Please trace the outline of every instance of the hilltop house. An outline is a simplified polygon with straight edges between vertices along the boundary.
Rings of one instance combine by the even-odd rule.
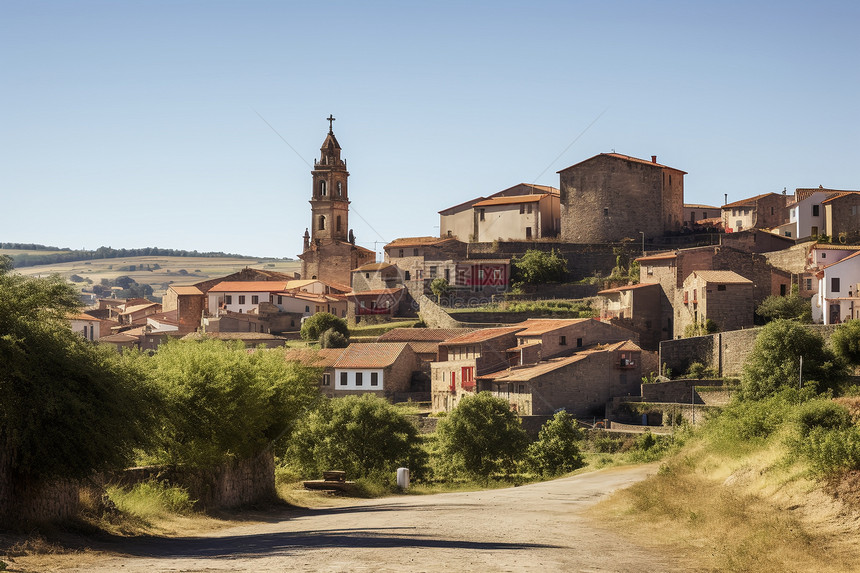
[[[762,194],[723,205],[721,209],[721,213],[724,231],[728,233],[736,232],[752,228],[772,229],[779,226],[787,220],[786,205],[791,198],[784,194],[771,193]]]
[[[817,272],[816,277],[818,281],[818,291],[812,300],[812,314],[813,322],[829,325],[838,324],[850,319],[860,318],[860,272],[860,249],[831,263],[821,266]],[[832,255],[833,251],[819,253],[826,255]]]
[[[753,282],[732,271],[720,270],[700,270],[691,272],[683,282],[683,304],[678,307],[677,317],[677,329],[685,332],[690,325],[704,324],[710,319],[722,331],[736,330],[754,326]]]

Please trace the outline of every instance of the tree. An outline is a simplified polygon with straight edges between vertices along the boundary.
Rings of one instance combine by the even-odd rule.
[[[756,310],[756,314],[767,322],[779,319],[792,319],[804,323],[812,323],[811,306],[811,301],[803,298],[799,296],[798,286],[794,283],[791,287],[791,293],[787,296],[781,296],[773,295],[768,297],[760,304]]]
[[[325,470],[344,470],[348,476],[357,478],[370,477],[392,480],[398,467],[409,467],[413,473],[420,474],[426,464],[426,455],[421,446],[421,440],[415,425],[396,408],[383,399],[371,394],[365,394],[360,396],[352,395],[325,401],[305,418],[296,432],[288,450],[287,459],[298,468],[301,474],[308,477],[317,477]]]
[[[513,280],[518,283],[529,284],[542,284],[550,282],[562,282],[568,274],[567,261],[553,248],[550,253],[534,249],[529,249],[521,257],[512,259]]]
[[[818,391],[834,388],[842,379],[845,373],[844,367],[832,352],[825,346],[823,338],[795,321],[783,319],[777,319],[764,326],[758,334],[753,348],[744,365],[741,398],[758,400],[770,396],[787,387],[798,387],[800,380],[800,358],[804,359],[802,377],[804,386],[818,384]]]
[[[0,274],[5,274],[11,271],[14,267],[14,259],[10,256],[3,253],[0,257]]]
[[[320,337],[320,344],[321,348],[346,348],[349,344],[347,337],[346,337],[334,328],[328,328]]]
[[[138,358],[146,368],[149,376],[163,393],[167,418],[158,435],[158,449],[153,456],[161,462],[203,467],[215,465],[232,456],[251,457],[288,435],[298,421],[319,397],[317,382],[320,376],[317,370],[286,361],[284,349],[262,350],[249,353],[242,343],[228,343],[210,339],[199,341],[167,341],[152,358],[144,355]]]
[[[837,326],[830,338],[830,345],[835,355],[841,359],[847,364],[854,366],[860,365],[860,320],[850,320]]]
[[[441,301],[441,297],[446,296],[450,291],[450,286],[448,282],[445,278],[441,277],[436,277],[430,284],[430,289],[433,294],[437,297],[437,303]]]
[[[450,465],[454,471],[461,471],[473,477],[486,478],[497,472],[511,473],[525,453],[528,441],[525,431],[521,427],[519,418],[511,410],[507,401],[493,396],[486,391],[475,395],[463,397],[455,409],[446,417],[440,421],[437,433],[440,454]]]
[[[323,312],[315,314],[304,321],[301,327],[300,334],[302,339],[310,341],[315,341],[319,340],[322,334],[329,329],[334,329],[348,339],[349,337],[349,330],[346,321],[332,314]]]
[[[546,422],[540,430],[537,441],[531,444],[528,449],[529,465],[536,471],[545,476],[557,475],[570,472],[584,465],[579,446],[583,436],[582,431],[578,428],[576,420],[568,412],[562,411],[555,414],[552,419]]]
[[[0,414],[0,464],[7,463],[12,475],[4,476],[15,481],[55,477],[84,478],[96,471],[121,468],[131,461],[134,449],[148,442],[148,434],[155,418],[157,396],[129,363],[112,350],[95,346],[71,331],[66,316],[79,309],[76,291],[59,276],[41,280],[8,273],[0,273]]]

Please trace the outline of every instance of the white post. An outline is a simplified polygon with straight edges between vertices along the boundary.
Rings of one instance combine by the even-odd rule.
[[[407,490],[409,487],[409,481],[410,481],[408,468],[397,468],[396,478],[397,486],[403,490]]]

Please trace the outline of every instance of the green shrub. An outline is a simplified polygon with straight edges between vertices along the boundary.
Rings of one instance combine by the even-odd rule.
[[[302,340],[314,341],[319,340],[322,334],[330,329],[334,329],[348,339],[350,334],[346,321],[332,314],[319,312],[303,321],[300,332]]]
[[[805,438],[813,429],[820,428],[826,430],[839,430],[846,429],[852,425],[850,414],[846,407],[831,400],[824,399],[809,401],[799,406],[794,415],[801,436]]]
[[[579,445],[583,437],[582,431],[578,428],[576,420],[566,412],[562,411],[557,413],[542,426],[537,440],[529,446],[528,451],[529,466],[536,472],[546,476],[557,475],[570,472],[584,465]]]
[[[320,337],[320,344],[321,348],[346,348],[349,344],[348,338],[334,328],[328,328]]]
[[[804,439],[797,442],[799,449],[809,462],[814,472],[820,475],[829,476],[848,470],[855,470],[860,469],[860,428],[853,426],[849,428],[835,430],[818,427],[812,428]]]

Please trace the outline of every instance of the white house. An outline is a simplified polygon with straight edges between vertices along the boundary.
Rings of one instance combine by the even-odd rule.
[[[826,227],[825,210],[821,203],[835,194],[831,191],[823,189],[818,190],[812,189],[797,189],[796,194],[797,200],[789,206],[789,222],[794,225],[794,233],[790,236],[797,238],[815,237],[821,234],[829,234]]]
[[[100,339],[100,320],[85,313],[78,314],[69,316],[72,331],[81,335],[87,340],[94,341]]]
[[[846,320],[860,318],[860,296],[858,296],[858,283],[860,283],[860,250],[855,252],[831,264],[821,267],[816,276],[818,280],[818,293],[812,298],[812,316],[814,322],[826,324],[838,324]]]
[[[255,313],[261,302],[271,303],[273,294],[287,290],[287,282],[275,281],[224,281],[212,287],[208,292],[208,300],[210,313],[215,314],[217,310],[224,310],[242,313]]]

